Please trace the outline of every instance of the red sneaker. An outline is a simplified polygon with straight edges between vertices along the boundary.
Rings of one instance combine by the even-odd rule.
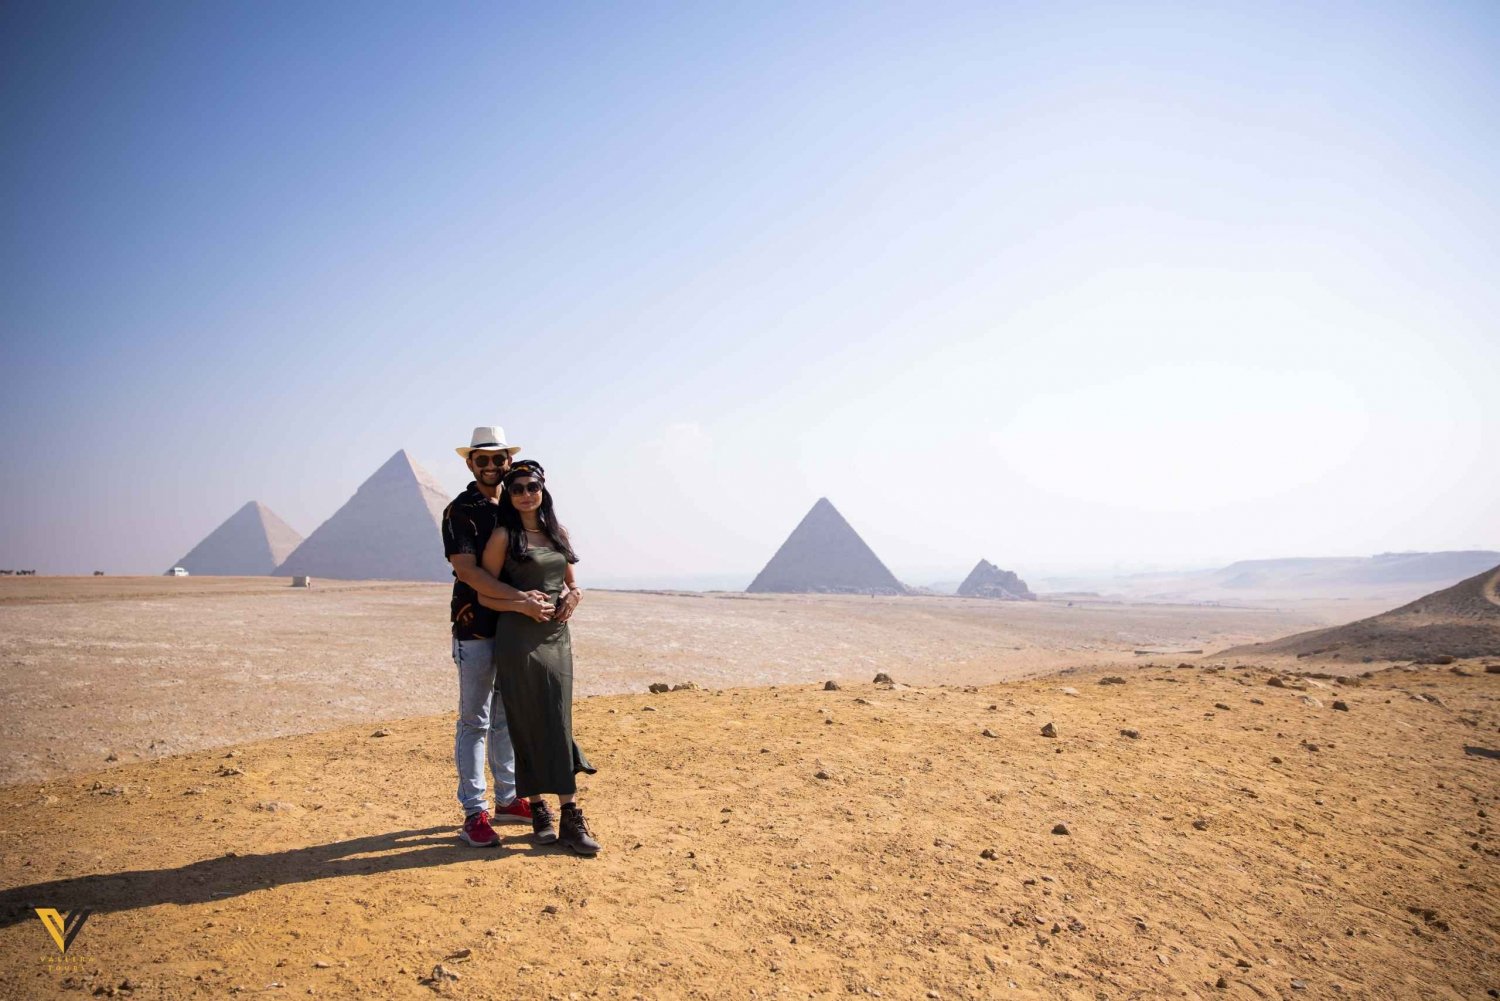
[[[531,821],[532,813],[529,802],[517,796],[511,803],[503,807],[498,807],[494,819],[498,821],[505,821],[526,823]]]
[[[488,812],[483,810],[467,817],[459,836],[471,846],[482,847],[497,845],[501,840],[491,826]]]

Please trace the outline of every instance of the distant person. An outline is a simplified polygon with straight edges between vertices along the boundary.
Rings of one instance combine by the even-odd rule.
[[[577,561],[566,530],[557,519],[541,464],[525,459],[508,469],[499,506],[499,523],[484,550],[481,563],[485,572],[529,593],[544,591],[557,611],[550,617],[526,614],[481,597],[481,602],[500,611],[494,646],[496,683],[502,698],[516,755],[516,784],[519,795],[529,800],[533,829],[538,843],[558,842],[578,854],[592,856],[600,850],[576,801],[576,773],[595,774],[572,735],[573,662],[568,623],[583,597],[572,570]],[[561,805],[557,828],[543,794],[556,794]]]
[[[493,646],[499,607],[542,622],[550,618],[554,609],[544,592],[523,593],[482,569],[478,562],[497,525],[499,484],[519,447],[508,445],[501,427],[475,427],[470,446],[457,448],[474,477],[468,488],[445,508],[441,525],[446,556],[453,568],[454,581],[450,609],[453,636],[452,655],[458,669],[459,695],[454,754],[458,777],[457,797],[466,815],[460,837],[472,846],[498,845],[488,808],[485,769],[486,755],[495,785],[495,818],[521,822],[532,819],[527,801],[516,795],[515,762],[504,706],[495,691]],[[481,604],[481,596],[496,604],[487,607]]]

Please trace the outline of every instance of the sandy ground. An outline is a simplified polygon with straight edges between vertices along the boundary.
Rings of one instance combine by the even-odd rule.
[[[448,714],[366,725],[154,760],[0,791],[0,997],[213,997],[508,998],[1276,998],[1473,999],[1500,988],[1500,895],[1495,892],[1500,801],[1500,677],[1471,662],[1342,681],[1293,678],[1276,688],[1258,668],[1138,666],[1113,685],[1091,671],[984,687],[786,686],[592,698],[578,704],[576,733],[601,772],[584,784],[584,800],[605,852],[591,861],[535,845],[514,827],[499,848],[469,849],[456,841]],[[95,909],[63,958],[31,907]]]
[[[312,590],[292,589],[287,580],[266,578],[0,578],[0,785],[103,765],[111,754],[122,763],[279,735],[316,732],[352,722],[449,712],[456,695],[447,624],[447,586],[428,584],[317,582]],[[1034,675],[1080,664],[1134,664],[1143,659],[1135,650],[1213,650],[1358,618],[1381,609],[1345,601],[1256,608],[1049,602],[1004,603],[952,598],[876,598],[721,594],[698,596],[591,591],[573,623],[578,696],[637,691],[656,681],[719,687],[870,678],[881,670],[912,682],[974,684]]]

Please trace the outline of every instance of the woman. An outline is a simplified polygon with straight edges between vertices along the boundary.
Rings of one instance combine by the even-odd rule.
[[[600,850],[576,801],[576,773],[595,773],[572,737],[572,654],[568,622],[583,596],[572,575],[576,559],[566,531],[557,520],[541,464],[527,459],[514,464],[502,481],[497,527],[489,539],[480,562],[488,573],[524,591],[542,590],[552,599],[553,613],[539,621],[496,602],[499,617],[494,646],[496,685],[504,705],[515,752],[517,794],[528,799],[537,842],[559,842],[577,854],[593,856]],[[550,792],[560,800],[560,835],[551,810],[541,797]]]

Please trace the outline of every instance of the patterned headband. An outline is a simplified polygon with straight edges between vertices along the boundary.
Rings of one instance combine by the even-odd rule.
[[[533,459],[527,459],[513,464],[504,477],[508,481],[523,476],[533,477],[540,481],[545,482],[545,476],[543,467],[539,462]]]

